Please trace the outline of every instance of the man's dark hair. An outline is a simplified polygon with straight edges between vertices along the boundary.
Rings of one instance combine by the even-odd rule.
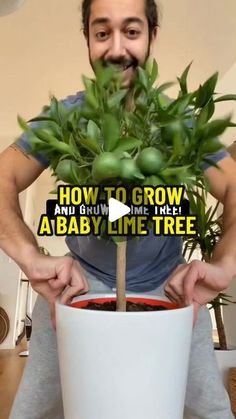
[[[151,36],[154,29],[158,26],[159,26],[159,13],[157,5],[154,0],[144,0],[145,2],[145,13],[148,21],[149,31],[149,39],[151,39]],[[83,0],[82,5],[82,18],[83,32],[86,38],[88,39],[89,35],[89,21],[91,5],[93,0]]]

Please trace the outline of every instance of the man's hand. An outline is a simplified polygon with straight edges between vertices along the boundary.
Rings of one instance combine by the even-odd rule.
[[[24,268],[23,269],[30,281],[32,288],[49,302],[51,314],[52,323],[55,329],[55,302],[57,297],[61,295],[61,302],[64,304],[68,304],[74,296],[86,293],[89,289],[89,287],[83,272],[80,266],[79,262],[68,256],[62,257],[52,257],[43,255],[37,252],[32,258],[30,262],[30,267]]]
[[[198,311],[201,306],[204,305],[213,299],[222,291],[227,288],[232,278],[220,264],[216,263],[208,263],[195,260],[188,264],[182,264],[177,267],[169,278],[165,287],[165,293],[170,300],[183,305],[194,304],[194,321],[196,320]]]

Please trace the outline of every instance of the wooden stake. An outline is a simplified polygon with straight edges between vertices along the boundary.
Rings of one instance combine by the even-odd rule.
[[[116,279],[116,311],[126,311],[126,297],[125,293],[126,285],[126,256],[127,242],[127,238],[123,236],[123,241],[119,242],[117,245],[117,258]]]

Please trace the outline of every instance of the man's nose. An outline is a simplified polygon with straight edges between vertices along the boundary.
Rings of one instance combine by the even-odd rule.
[[[125,49],[124,40],[121,33],[114,33],[112,39],[111,37],[111,42],[108,54],[108,58],[111,60],[118,60],[121,58],[125,57]]]

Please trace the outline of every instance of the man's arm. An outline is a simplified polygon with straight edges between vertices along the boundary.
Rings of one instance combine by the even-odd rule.
[[[194,301],[196,313],[200,306],[208,302],[217,296],[219,292],[227,288],[233,278],[236,274],[236,164],[231,157],[226,157],[218,163],[220,170],[214,167],[209,168],[204,172],[209,181],[211,194],[224,204],[223,219],[223,233],[221,239],[215,248],[211,263],[207,263],[195,260],[189,263],[178,266],[169,279],[165,288],[166,294],[174,301],[188,304]]]
[[[30,253],[38,251],[36,239],[28,227],[24,223],[19,203],[18,194],[34,182],[45,168],[33,158],[25,154],[16,147],[12,146],[4,151],[0,156],[0,165],[1,169],[0,184],[0,247],[13,259],[22,267],[26,265],[29,259]]]
[[[222,267],[225,265],[226,272],[230,273],[232,277],[236,275],[236,162],[231,157],[227,157],[217,164],[221,170],[210,167],[205,173],[209,181],[211,194],[224,205],[223,214],[223,233],[221,239],[214,249],[212,260],[213,263],[220,263]],[[223,290],[228,286],[227,282]]]
[[[31,231],[25,223],[23,219],[19,203],[18,194],[30,185],[42,172],[44,168],[37,160],[17,148],[12,146],[6,149],[0,156],[0,165],[1,169],[0,184],[0,248],[12,258],[21,268],[29,279],[34,290],[43,296],[50,303],[53,323],[55,326],[54,311],[54,304],[57,296],[63,294],[62,301],[66,303],[75,295],[88,291],[88,285],[83,273],[78,262],[69,257],[50,257],[40,254],[36,239]]]

